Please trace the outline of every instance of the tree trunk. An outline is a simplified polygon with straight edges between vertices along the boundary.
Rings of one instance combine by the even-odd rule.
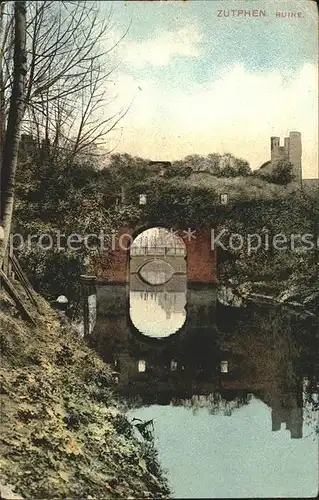
[[[2,51],[3,43],[3,21],[4,7],[5,5],[3,1],[0,1],[0,187],[1,185],[2,158],[4,142],[5,122],[5,99],[4,92],[3,71],[3,55]],[[1,223],[1,217],[0,219],[0,225]]]
[[[25,108],[25,78],[27,70],[26,51],[26,1],[15,1],[14,6],[14,18],[15,22],[14,35],[13,81],[8,120],[3,149],[1,171],[1,217],[4,234],[4,238],[0,242],[0,268],[1,268],[8,244],[11,228],[14,202],[15,178],[20,138],[20,130]]]

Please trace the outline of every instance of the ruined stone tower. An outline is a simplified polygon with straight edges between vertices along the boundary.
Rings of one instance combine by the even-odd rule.
[[[293,173],[295,177],[294,181],[301,184],[302,180],[302,167],[301,158],[302,154],[301,133],[296,131],[289,132],[289,137],[284,138],[284,144],[282,147],[280,144],[280,137],[271,137],[271,165],[273,166],[280,161],[287,161],[291,163],[293,167]]]

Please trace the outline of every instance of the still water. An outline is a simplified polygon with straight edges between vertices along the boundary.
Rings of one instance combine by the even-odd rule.
[[[311,431],[311,426],[303,425],[304,438],[291,439],[290,433],[283,425],[281,431],[271,432],[271,409],[260,400],[252,396],[249,403],[228,415],[210,413],[206,408],[199,408],[194,412],[191,408],[169,405],[165,406],[153,405],[131,412],[130,416],[146,420],[154,418],[155,434],[155,445],[159,451],[159,457],[162,465],[168,472],[174,498],[260,498],[285,497],[300,498],[310,496],[316,497],[318,486],[318,446],[312,436],[306,437]]]
[[[181,329],[185,322],[186,318],[186,292],[158,292],[130,291],[130,317],[135,327],[142,333],[150,337],[159,338],[167,337]]]
[[[312,320],[292,317],[287,311],[254,307],[242,309],[230,309],[219,305],[216,300],[216,288],[191,286],[183,275],[174,276],[169,281],[155,286],[145,280],[132,278],[129,290],[124,286],[100,286],[97,290],[97,315],[93,336],[96,348],[104,359],[118,372],[118,392],[130,405],[129,418],[138,418],[144,421],[153,419],[155,444],[162,467],[166,470],[174,498],[315,497],[318,490],[318,442],[316,430],[318,416],[313,409],[318,405],[316,374],[316,330]]]

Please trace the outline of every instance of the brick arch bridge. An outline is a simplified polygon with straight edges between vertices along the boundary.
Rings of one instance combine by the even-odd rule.
[[[113,239],[112,249],[103,251],[104,253],[93,265],[93,271],[98,281],[107,284],[122,284],[129,283],[130,279],[130,251],[129,246],[136,237],[143,232],[148,229],[160,227],[170,230],[162,224],[155,224],[150,225],[142,225],[134,227],[123,227]],[[211,230],[208,228],[182,228],[174,233],[181,237],[185,243],[186,257],[186,274],[188,282],[208,284],[217,283],[217,274],[216,267],[217,261],[216,250],[211,250]],[[172,264],[172,260],[167,256],[165,260]],[[181,270],[176,269],[177,273]],[[163,258],[159,255],[157,258]]]

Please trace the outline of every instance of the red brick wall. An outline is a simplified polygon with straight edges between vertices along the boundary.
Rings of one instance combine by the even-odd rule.
[[[194,231],[193,237],[188,237],[185,232],[181,231],[179,233],[186,245],[187,273],[187,280],[191,282],[208,283],[217,283],[216,268],[216,252],[211,249],[211,237],[210,230],[199,229]],[[119,247],[119,241],[122,235],[127,234],[133,234],[134,230],[130,228],[123,228],[115,239],[115,248],[109,251],[105,251],[103,255],[94,262],[91,272],[99,279],[111,283],[127,283],[129,280],[128,257],[128,251]],[[123,243],[128,242],[128,239],[122,239]]]
[[[129,243],[129,240],[121,236],[127,234],[132,234],[133,230],[130,228],[123,228],[116,236],[114,239],[113,249],[104,251],[104,253],[93,263],[92,271],[98,279],[111,283],[125,283],[129,281],[129,271],[127,263],[128,261],[128,251],[120,247]],[[120,246],[120,241],[123,244]]]
[[[192,282],[213,283],[217,283],[216,268],[216,251],[211,250],[211,234],[209,229],[205,230],[197,229],[194,233],[195,238],[188,238],[184,233],[184,239],[187,251],[187,280]]]

